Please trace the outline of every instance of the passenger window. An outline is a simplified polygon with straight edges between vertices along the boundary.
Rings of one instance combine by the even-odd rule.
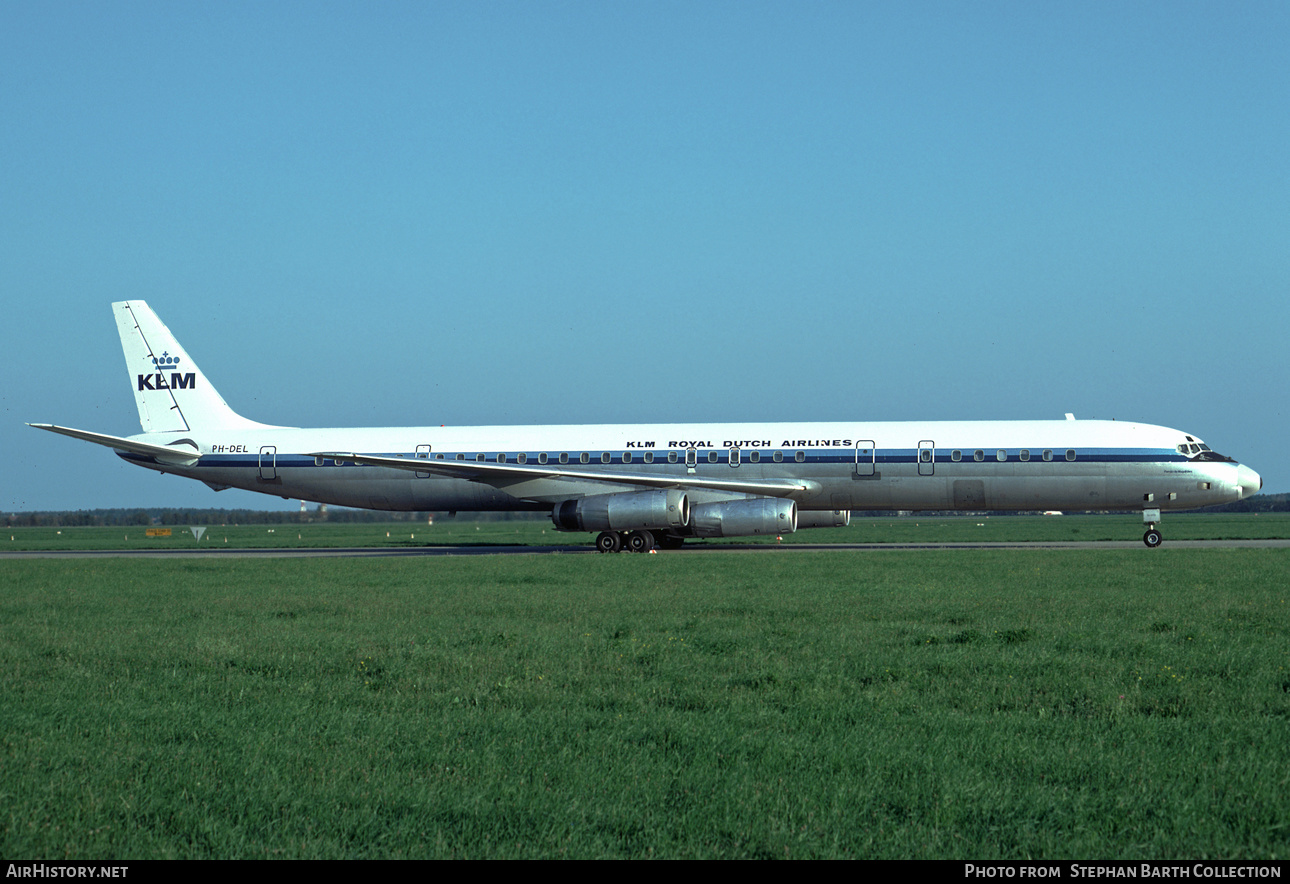
[[[547,464],[548,460],[548,453],[542,452],[538,454],[538,462],[543,465]]]
[[[559,456],[559,462],[562,464],[567,464],[569,461],[569,456],[567,452],[562,452]]]
[[[1006,461],[1007,457],[1006,450],[1002,449],[998,449],[996,453],[996,457],[997,461],[1002,462]]]
[[[933,455],[932,451],[928,449],[921,449],[919,453],[919,460],[923,463],[931,463]]]
[[[697,452],[695,448],[691,448],[686,450],[686,463],[687,467],[694,467],[697,463]]]
[[[478,453],[476,456],[476,462],[484,462],[486,458],[484,453]]]
[[[760,452],[755,450],[750,453],[750,462],[755,463],[759,463],[760,459]]]
[[[801,463],[805,462],[806,457],[804,451],[797,451],[794,456],[796,462]]]
[[[709,463],[714,463],[714,464],[718,462],[718,452],[714,451],[709,451],[707,457]]]
[[[1068,462],[1072,462],[1076,460],[1076,452],[1072,449],[1068,449],[1065,456]]]
[[[1053,454],[1052,450],[1045,449],[1042,454],[1043,461],[1048,462],[1052,461]]]
[[[622,463],[630,463],[632,460],[632,456],[631,452],[624,452],[622,456]]]
[[[323,466],[324,458],[320,457],[315,457],[315,466]]]
[[[454,457],[458,461],[462,461],[466,458],[465,457],[463,453],[459,453]]]
[[[438,453],[435,455],[435,459],[440,460],[444,460],[446,456],[442,453]]]
[[[979,462],[984,462],[984,454],[983,450],[974,450],[974,461]]]
[[[527,457],[525,453],[522,452],[517,455],[517,462],[524,465],[527,461]]]
[[[1023,449],[1019,453],[1020,460],[1024,462],[1028,462],[1030,458],[1030,454],[1029,450]]]
[[[606,464],[611,463],[611,454],[608,452],[603,452],[601,456],[601,463]]]
[[[645,463],[649,464],[653,463],[654,457],[652,452],[646,452],[643,458]]]
[[[590,457],[588,452],[584,452],[580,454],[579,459],[580,463],[585,464],[590,463]]]
[[[676,451],[669,451],[667,459],[669,463],[676,463],[678,459]]]
[[[778,463],[782,462],[783,458],[782,451],[775,451],[772,458],[773,462]]]
[[[497,464],[505,464],[507,461],[507,456],[503,453],[499,453],[496,458]]]
[[[954,462],[960,462],[962,458],[962,454],[960,450],[953,450],[951,453],[951,460]]]

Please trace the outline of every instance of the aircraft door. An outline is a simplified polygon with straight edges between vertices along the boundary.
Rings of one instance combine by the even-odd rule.
[[[430,459],[431,447],[429,444],[417,445],[415,456],[421,459]],[[417,471],[413,474],[418,478],[426,478],[430,477],[431,473],[427,471]]]
[[[921,440],[919,444],[917,456],[918,464],[918,475],[934,475],[934,466],[935,448],[933,440]]]
[[[261,446],[259,454],[259,479],[271,481],[276,479],[276,446]]]
[[[874,440],[860,440],[856,442],[855,463],[855,471],[857,476],[875,476],[876,446]]]

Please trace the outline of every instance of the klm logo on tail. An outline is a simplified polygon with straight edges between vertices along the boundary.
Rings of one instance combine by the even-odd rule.
[[[168,380],[165,374],[159,372],[154,374],[141,374],[137,376],[138,391],[149,390],[167,390],[190,389],[195,388],[195,372],[183,373],[175,372],[171,373]]]
[[[195,373],[174,371],[182,360],[178,357],[170,356],[168,352],[162,354],[160,358],[155,357],[151,360],[155,369],[153,373],[137,375],[137,391],[158,390],[191,389],[195,388]],[[165,370],[170,370],[168,382]]]

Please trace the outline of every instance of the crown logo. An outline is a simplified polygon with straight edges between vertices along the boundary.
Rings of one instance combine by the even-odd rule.
[[[153,357],[153,364],[158,371],[171,369],[176,367],[181,360],[179,357],[169,355],[167,351],[162,353],[161,357]]]

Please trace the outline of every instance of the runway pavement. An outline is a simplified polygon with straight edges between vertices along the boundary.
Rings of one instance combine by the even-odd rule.
[[[0,559],[99,558],[239,558],[383,557],[595,554],[596,550],[590,545],[532,546],[476,545],[436,546],[410,548],[371,547],[347,548],[272,549],[90,550],[0,551]],[[1169,540],[1157,549],[1149,549],[1140,541],[911,543],[833,544],[733,544],[691,543],[679,550],[656,550],[658,555],[699,555],[717,553],[779,554],[793,552],[874,552],[911,550],[940,551],[995,549],[1040,550],[1135,550],[1145,555],[1173,549],[1247,549],[1290,548],[1290,539],[1252,540],[1228,540]]]

